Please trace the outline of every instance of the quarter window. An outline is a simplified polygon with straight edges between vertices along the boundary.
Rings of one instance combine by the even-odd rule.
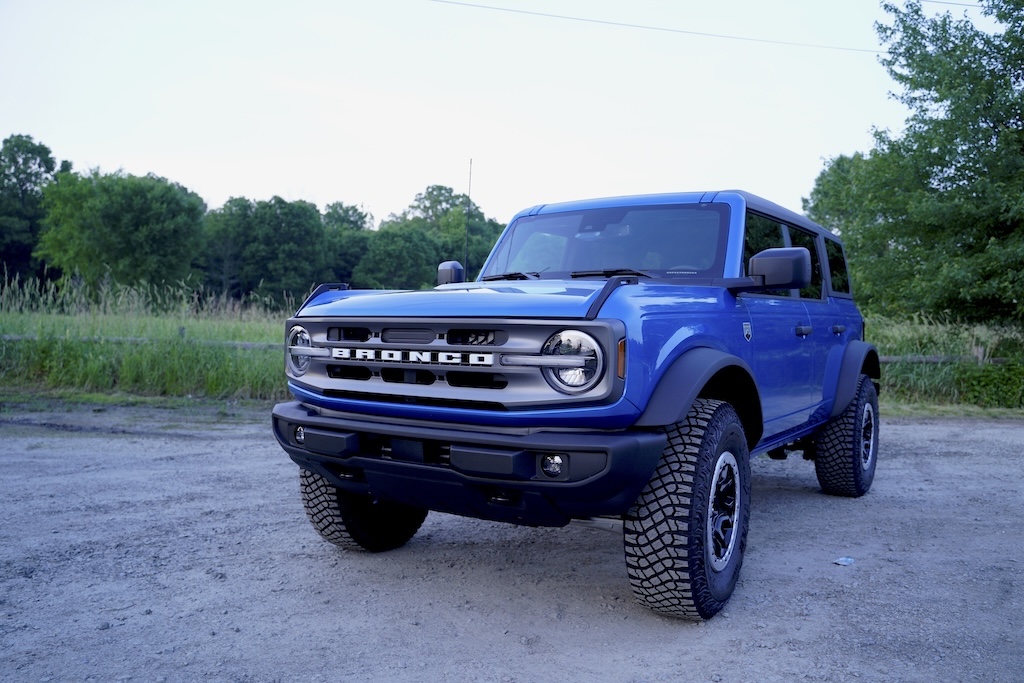
[[[834,240],[826,238],[825,243],[831,282],[831,290],[836,293],[851,294],[850,280],[842,245],[838,242]]]

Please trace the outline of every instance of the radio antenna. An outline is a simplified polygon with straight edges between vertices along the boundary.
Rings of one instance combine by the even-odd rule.
[[[469,244],[469,218],[471,202],[472,174],[472,157],[469,160],[469,174],[467,194],[467,200],[465,212],[465,244],[464,259],[465,269],[468,274],[469,270],[468,252]]]

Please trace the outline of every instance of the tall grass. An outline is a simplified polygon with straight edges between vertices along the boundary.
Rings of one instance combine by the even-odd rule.
[[[107,281],[94,290],[72,282],[60,284],[46,281],[11,279],[0,285],[0,330],[6,335],[24,335],[72,337],[107,337],[164,339],[179,338],[231,341],[279,341],[282,336],[282,321],[294,307],[290,302],[283,310],[269,299],[251,297],[241,301],[190,287],[187,282],[169,286],[121,286]]]
[[[87,340],[55,338],[36,341],[0,342],[0,384],[41,384],[49,387],[79,389],[89,391],[121,391],[138,395],[195,396],[240,399],[278,399],[286,396],[281,349],[255,348],[250,349],[206,344],[189,340],[142,342]]]
[[[106,391],[116,390],[146,395],[194,396],[271,399],[285,396],[282,348],[243,348],[219,342],[250,342],[274,344],[283,343],[283,322],[290,312],[276,307],[268,300],[255,298],[239,301],[193,289],[187,285],[127,287],[107,282],[94,290],[72,284],[7,279],[0,291],[0,383],[32,383],[54,387]]]
[[[1024,329],[1012,326],[970,324],[937,320],[919,316],[908,320],[897,320],[880,317],[869,318],[867,322],[867,336],[883,356],[899,357],[906,359],[888,363],[883,368],[883,392],[899,400],[918,403],[945,404],[967,403],[984,406],[1018,408],[1024,406]],[[945,362],[922,362],[922,357],[946,357]],[[992,364],[993,360],[1006,361]]]

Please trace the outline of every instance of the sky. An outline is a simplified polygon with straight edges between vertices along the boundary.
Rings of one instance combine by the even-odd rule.
[[[873,128],[899,133],[909,112],[889,94],[896,87],[879,61],[883,51],[873,25],[890,21],[877,0],[630,0],[475,0],[463,3],[437,0],[354,0],[117,2],[106,0],[0,0],[0,137],[28,134],[77,170],[164,176],[196,193],[214,210],[231,198],[309,200],[322,210],[333,201],[359,206],[378,222],[404,210],[430,185],[444,185],[471,197],[487,216],[504,223],[523,207],[593,197],[662,192],[746,189],[799,212],[829,158],[871,149]],[[980,17],[979,11],[952,3],[927,2],[926,11]]]

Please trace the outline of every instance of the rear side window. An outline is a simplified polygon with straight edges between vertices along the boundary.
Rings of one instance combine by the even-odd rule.
[[[832,292],[840,294],[851,294],[851,290],[850,281],[843,249],[841,244],[834,240],[826,238],[825,243],[826,253],[830,275]]]

